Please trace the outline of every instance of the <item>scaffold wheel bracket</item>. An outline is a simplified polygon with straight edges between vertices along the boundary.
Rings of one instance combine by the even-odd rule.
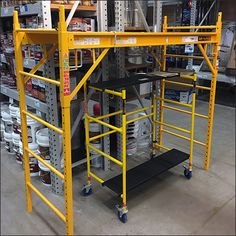
[[[122,223],[126,223],[127,221],[127,215],[128,209],[123,207],[119,205],[116,205],[117,210],[117,214],[118,218]]]
[[[92,194],[92,185],[90,184],[86,184],[88,185],[83,185],[81,192],[81,195],[84,196],[88,196]]]
[[[192,171],[187,168],[185,168],[184,172],[184,176],[188,179],[190,180],[192,177]]]

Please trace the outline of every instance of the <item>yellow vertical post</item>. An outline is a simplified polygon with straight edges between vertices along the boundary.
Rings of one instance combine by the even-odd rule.
[[[19,103],[20,109],[21,125],[22,137],[23,151],[24,173],[25,178],[26,198],[26,203],[27,211],[30,212],[32,211],[32,193],[31,188],[27,184],[31,182],[30,175],[29,154],[25,150],[25,148],[28,148],[28,139],[27,120],[26,116],[22,111],[27,111],[25,93],[24,80],[24,76],[23,76],[18,72],[23,71],[23,61],[21,44],[23,36],[23,35],[18,33],[16,29],[20,29],[20,25],[18,19],[18,12],[14,10],[14,26],[13,24],[14,32],[15,53],[16,71],[17,81],[17,85],[19,93]]]
[[[164,78],[161,82],[161,92],[160,96],[161,98],[160,104],[159,119],[160,124],[159,123],[158,139],[158,144],[161,145],[162,145],[162,136],[163,132],[162,134],[163,125],[161,125],[163,123],[164,117],[164,102],[163,98],[164,100],[165,88],[165,80]]]
[[[156,91],[156,82],[153,82],[153,92],[152,97],[153,113],[153,117],[152,132],[152,139],[153,149],[156,142],[156,127],[157,111],[157,106]]]
[[[88,106],[87,89],[87,84],[85,81],[84,86],[84,104],[85,120],[85,131],[86,147],[87,164],[87,172],[88,180],[88,184],[91,184],[90,166],[90,157],[89,140],[89,128],[88,111]]]
[[[64,166],[64,171],[65,181],[64,185],[65,205],[66,227],[66,235],[73,235],[73,205],[72,182],[72,175],[71,152],[71,134],[70,129],[71,131],[70,118],[70,101],[69,97],[70,93],[70,86],[69,63],[69,49],[68,45],[69,41],[68,39],[67,28],[65,20],[65,14],[64,7],[60,5],[59,10],[58,38],[59,46],[59,52],[60,74],[60,80],[61,84],[60,89],[60,97],[62,109],[62,118],[63,140]]]
[[[193,87],[192,102],[191,119],[191,123],[190,140],[190,149],[189,166],[189,170],[192,171],[193,158],[193,154],[194,138],[194,134],[195,118],[195,114],[196,98],[196,82],[197,78],[196,73],[194,73],[193,82]]]
[[[215,101],[216,87],[218,71],[218,65],[219,49],[221,36],[222,20],[222,15],[221,11],[218,15],[218,18],[216,26],[217,37],[217,41],[218,42],[213,45],[213,60],[212,65],[214,69],[214,71],[212,74],[211,86],[210,95],[209,107],[208,116],[208,124],[206,142],[206,146],[205,157],[204,166],[205,170],[209,170],[210,158],[211,151],[212,133],[213,122],[214,112]]]
[[[159,116],[159,120],[162,124],[163,123],[164,113],[164,103],[163,98],[164,100],[165,86],[165,82],[164,78],[161,82],[161,92],[160,97],[163,99],[160,101]],[[166,52],[167,46],[165,45],[163,46],[162,55],[162,64],[161,69],[162,71],[166,71]],[[162,130],[163,128],[161,124],[159,124],[158,137],[158,144],[161,145],[162,145]],[[167,32],[167,16],[164,16],[163,29],[163,33]]]
[[[123,106],[122,123],[122,183],[123,189],[122,188],[123,195],[122,193],[123,205],[123,211],[126,211],[127,209],[127,204],[126,187],[126,124],[126,94],[124,94],[125,90],[124,90],[121,92],[125,95],[121,98],[123,98]]]

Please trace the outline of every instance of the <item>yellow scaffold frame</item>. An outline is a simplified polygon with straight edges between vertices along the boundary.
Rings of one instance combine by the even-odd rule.
[[[20,109],[22,129],[23,152],[25,175],[26,201],[27,211],[32,212],[32,191],[40,197],[66,224],[66,235],[73,235],[73,208],[72,185],[71,146],[70,104],[73,98],[83,86],[86,87],[86,82],[102,60],[106,55],[110,48],[132,47],[139,46],[162,46],[184,44],[197,44],[209,66],[213,74],[210,91],[211,91],[210,107],[208,117],[208,125],[206,149],[205,168],[209,168],[210,153],[214,107],[216,84],[218,48],[220,44],[221,26],[221,13],[219,13],[217,24],[212,26],[199,26],[193,28],[202,29],[210,29],[215,31],[209,32],[167,32],[168,29],[191,29],[194,27],[180,27],[176,28],[167,26],[167,18],[165,18],[166,26],[163,32],[158,33],[134,32],[68,32],[65,19],[65,13],[64,6],[60,6],[59,11],[59,20],[58,29],[25,29],[20,28],[18,16],[18,12],[14,10],[14,37],[16,66],[17,84],[19,93]],[[25,95],[25,88],[26,82],[31,78],[35,78],[58,86],[60,90],[60,99],[62,111],[62,128],[56,127],[27,111]],[[27,126],[27,115],[63,136],[64,174],[60,173],[57,169],[47,163],[38,155],[32,152],[28,147]],[[31,154],[61,178],[64,182],[65,208],[65,215],[47,199],[31,182],[29,164],[29,154]],[[86,48],[95,49],[104,49],[96,59],[94,54],[94,59],[93,64],[73,91],[70,91],[70,75],[69,50],[84,49]],[[45,48],[43,57],[35,67],[28,73],[24,72],[22,53],[22,45],[39,44]],[[55,52],[57,47],[59,50],[59,64],[60,76],[59,81],[39,76],[35,74],[38,70]],[[205,45],[213,43],[213,57],[212,61],[208,58]],[[122,166],[125,179],[126,167],[126,163],[121,164],[119,160],[113,159],[109,159]],[[121,132],[120,128],[116,128],[108,133],[102,134],[101,137],[105,136],[106,134],[117,131]],[[45,45],[53,45],[47,52]],[[124,124],[127,124],[125,115],[122,115]],[[127,192],[125,184],[123,187],[123,193]],[[123,197],[123,202],[127,202],[125,193]],[[126,134],[124,125],[121,131]],[[114,128],[114,127],[107,123],[107,127]],[[127,139],[124,134],[123,142]],[[123,92],[121,96],[123,99],[125,95]],[[102,124],[104,122],[94,118]],[[122,153],[125,155],[125,148]]]

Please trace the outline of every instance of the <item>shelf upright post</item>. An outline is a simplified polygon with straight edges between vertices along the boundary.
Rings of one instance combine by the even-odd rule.
[[[107,10],[107,0],[102,0],[104,1],[97,1],[97,11],[98,31],[101,32],[106,32],[108,31]],[[108,56],[109,55],[105,56],[101,63],[102,67],[102,81],[108,81],[109,71]],[[101,93],[101,99],[102,115],[108,114],[109,112],[109,95],[105,93]],[[109,156],[110,154],[110,140],[109,136],[106,136],[102,138],[103,151],[105,151]],[[103,158],[103,169],[107,171],[110,167],[110,160],[104,157]],[[109,130],[106,126],[101,126],[102,132],[103,133],[107,132]],[[105,122],[109,123],[109,118],[104,119],[104,123]]]
[[[57,96],[56,86],[50,83],[46,83],[45,86],[46,97],[46,101],[48,109],[46,116],[47,121],[54,126],[59,127],[58,111]],[[49,142],[50,146],[49,149],[50,155],[50,159],[51,163],[57,170],[62,171],[61,164],[61,151],[60,144],[59,135],[53,130],[49,129]],[[52,29],[52,23],[51,10],[50,5],[51,5],[50,1],[41,1],[41,15],[44,28],[48,29]],[[47,78],[56,79],[55,73],[55,69],[54,58],[52,57],[47,60],[44,66],[44,73]],[[52,173],[51,174],[52,191],[57,194],[63,194],[63,182],[56,174]],[[48,46],[45,48],[49,49]]]
[[[20,71],[23,71],[23,67],[22,46],[22,40],[24,36],[25,35],[16,31],[21,28],[20,27],[18,16],[18,14],[15,10],[13,17],[14,22],[13,25],[14,35],[15,53],[17,84],[17,85],[19,93],[19,97],[20,115],[21,121],[22,143],[23,147],[24,171],[25,178],[26,198],[27,211],[32,213],[32,191],[30,187],[29,188],[29,184],[31,184],[30,171],[29,156],[28,152],[25,151],[25,148],[28,148],[28,136],[27,119],[26,114],[22,111],[27,111],[25,92],[24,76],[20,75]]]
[[[161,86],[160,97],[161,97],[159,113],[159,119],[160,125],[159,123],[158,138],[158,142],[159,146],[162,146],[162,132],[163,126],[161,124],[163,123],[164,113],[164,103],[163,98],[164,100],[165,86],[165,80],[164,78],[161,82]],[[162,64],[161,69],[162,71],[166,71],[166,52],[167,46],[165,45],[163,45],[162,52]],[[167,31],[167,16],[164,17],[163,28],[163,32],[166,33]]]
[[[212,65],[213,67],[211,84],[210,97],[208,115],[208,124],[206,142],[205,158],[204,162],[204,166],[205,170],[209,170],[210,158],[211,150],[212,136],[212,132],[214,113],[215,101],[216,89],[218,70],[218,66],[219,60],[218,62],[219,52],[220,43],[221,37],[222,19],[222,15],[221,11],[218,15],[218,18],[216,26],[217,38],[217,43],[213,43],[213,58]]]
[[[125,28],[124,27],[124,17],[125,5],[125,1],[121,0],[117,1],[115,1],[115,31],[118,32],[124,32]],[[125,76],[125,48],[118,48],[120,49],[115,49],[116,61],[116,66],[118,80],[120,78],[124,78]],[[117,134],[117,155],[118,159],[122,160],[122,139],[121,134]],[[118,110],[122,109],[122,99],[120,98],[116,98],[116,110]],[[122,123],[122,117],[123,116],[120,115],[116,116],[116,125],[117,127],[121,127]]]
[[[65,181],[64,185],[65,203],[66,227],[66,231],[67,235],[73,235],[73,205],[72,182],[72,175],[71,144],[71,140],[70,109],[70,85],[69,62],[69,42],[66,23],[65,18],[65,14],[64,7],[60,5],[59,9],[59,13],[58,36],[59,55],[60,73],[60,84],[61,82],[60,91],[60,98],[62,110],[62,119],[63,141],[64,167],[64,171]]]

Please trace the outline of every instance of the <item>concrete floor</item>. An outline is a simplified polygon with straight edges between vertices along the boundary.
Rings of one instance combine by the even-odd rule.
[[[93,188],[94,192],[91,196],[84,198],[79,195],[80,189],[86,178],[86,173],[78,168],[73,170],[74,216],[75,234],[85,235],[106,234],[112,235],[117,234],[152,234],[159,235],[168,234],[221,235],[235,235],[235,109],[216,104],[212,149],[212,159],[210,169],[207,173],[202,169],[204,153],[202,147],[195,146],[193,179],[187,181],[183,176],[183,166],[178,166],[169,172],[145,184],[131,192],[128,196],[128,221],[125,225],[118,221],[114,205],[120,201],[111,191],[94,183]],[[14,234],[30,235],[45,234],[64,234],[64,224],[39,198],[33,195],[33,214],[25,212],[25,204],[24,177],[22,168],[16,162],[14,156],[7,155],[2,144],[1,167],[1,234],[5,235]],[[34,183],[63,211],[63,198],[55,195],[47,187],[43,187],[39,180],[34,178]],[[187,128],[187,118],[173,111],[166,111],[167,121]],[[197,119],[196,134],[197,139],[204,141],[206,126],[206,121]],[[177,145],[181,150],[186,151],[186,142],[168,137],[169,146]],[[203,102],[197,102],[197,112],[207,113],[207,104]],[[130,157],[130,165],[143,161],[144,158],[136,158]],[[116,174],[116,169],[112,168],[107,174],[107,176]]]

